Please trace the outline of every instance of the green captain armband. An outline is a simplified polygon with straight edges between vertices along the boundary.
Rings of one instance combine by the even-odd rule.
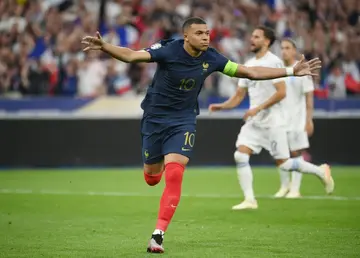
[[[238,64],[233,62],[229,60],[226,64],[224,70],[223,69],[222,73],[227,75],[231,77],[235,77],[233,76],[235,75],[238,68]]]

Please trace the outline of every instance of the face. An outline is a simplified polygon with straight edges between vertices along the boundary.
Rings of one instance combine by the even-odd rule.
[[[251,52],[256,53],[260,51],[263,47],[267,46],[268,43],[269,45],[269,41],[264,35],[264,31],[260,30],[261,29],[257,29],[252,33],[251,40],[251,46],[250,48]]]
[[[282,41],[281,44],[281,52],[282,58],[285,62],[290,61],[295,59],[296,55],[296,50],[294,46],[290,42],[286,41]]]
[[[192,24],[190,27],[185,30],[184,35],[184,40],[189,44],[195,49],[199,51],[206,51],[209,45],[210,40],[209,31],[206,24]]]

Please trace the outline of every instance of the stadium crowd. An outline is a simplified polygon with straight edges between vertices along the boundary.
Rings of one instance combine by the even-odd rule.
[[[48,95],[92,97],[106,94],[128,96],[143,94],[155,71],[157,64],[126,64],[116,61],[101,53],[91,52],[87,54],[82,52],[81,39],[84,35],[93,35],[98,29],[107,42],[131,48],[141,49],[150,45],[163,38],[181,38],[181,25],[184,19],[190,16],[199,16],[206,20],[211,31],[212,46],[218,49],[234,61],[243,63],[249,56],[249,41],[252,29],[260,23],[274,28],[278,38],[289,37],[294,39],[299,49],[307,58],[319,56],[324,63],[320,79],[315,80],[318,88],[316,93],[319,97],[344,98],[350,95],[360,95],[360,0],[220,0],[31,0],[0,0],[0,95],[7,96],[38,95]],[[217,73],[207,79],[204,94],[227,97],[234,92],[237,81]],[[273,51],[279,55],[279,41],[273,47]]]

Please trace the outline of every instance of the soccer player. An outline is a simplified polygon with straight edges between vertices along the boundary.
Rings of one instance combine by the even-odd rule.
[[[313,111],[313,96],[314,86],[312,78],[308,76],[303,77],[289,77],[285,78],[287,87],[287,95],[285,101],[286,107],[288,114],[288,130],[287,134],[291,157],[302,162],[302,151],[310,147],[308,137],[312,135],[314,129],[312,117]],[[280,170],[280,177],[281,185],[279,190],[275,195],[276,198],[280,198],[284,197],[289,198],[301,198],[300,190],[302,174],[297,171],[293,171],[290,178],[290,173],[281,169]],[[296,64],[297,48],[295,42],[290,39],[283,39],[281,42],[281,46],[282,58],[286,67],[292,67]]]
[[[302,60],[292,68],[282,68],[248,67],[232,62],[209,46],[209,30],[205,21],[199,18],[188,18],[183,25],[183,40],[168,40],[159,42],[144,50],[135,51],[128,48],[115,46],[104,42],[99,33],[95,37],[87,36],[82,39],[82,43],[86,45],[83,51],[94,50],[100,50],[121,61],[129,63],[136,62],[158,62],[158,67],[152,82],[148,88],[147,93],[141,105],[144,112],[141,123],[142,153],[144,164],[144,177],[147,184],[153,186],[159,183],[164,173],[166,186],[161,197],[157,223],[148,245],[147,252],[160,253],[164,252],[163,243],[164,235],[179,203],[184,170],[190,159],[195,142],[196,126],[196,117],[199,113],[198,103],[197,99],[205,79],[213,72],[221,72],[229,76],[248,78],[254,80],[270,79],[294,75],[298,76],[313,75],[315,70],[321,67],[321,63],[317,58],[309,61]]]
[[[244,118],[246,122],[241,129],[236,142],[236,149],[234,156],[237,166],[237,172],[240,185],[244,193],[245,200],[241,203],[232,207],[233,210],[254,209],[258,208],[253,189],[253,176],[249,161],[250,155],[259,153],[263,148],[268,150],[275,160],[276,164],[281,170],[288,171],[298,170],[303,173],[310,173],[319,177],[324,182],[326,193],[331,193],[334,188],[334,183],[332,178],[330,169],[328,165],[317,166],[302,160],[290,158],[287,137],[286,127],[287,117],[281,101],[286,97],[286,87],[284,79],[277,79],[260,81],[247,78],[239,79],[237,92],[229,99],[223,103],[209,105],[209,112],[235,108],[240,104],[247,92],[250,98],[250,109],[245,113]],[[246,62],[245,66],[250,67],[256,66],[279,67],[283,67],[283,61],[269,51],[270,47],[275,40],[274,30],[261,26],[253,31],[251,39],[251,50],[255,55],[255,57]]]

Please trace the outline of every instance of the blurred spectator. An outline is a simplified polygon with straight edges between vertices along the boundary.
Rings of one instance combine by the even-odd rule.
[[[345,75],[339,63],[335,63],[331,68],[330,71],[331,71],[326,81],[326,83],[329,89],[329,96],[330,98],[339,99],[345,98],[346,96]]]
[[[83,54],[80,42],[82,37],[89,34],[93,35],[98,29],[102,34],[104,39],[112,44],[139,49],[145,48],[163,38],[181,38],[181,24],[188,16],[200,16],[206,20],[211,31],[212,45],[220,50],[233,61],[244,63],[249,57],[249,35],[255,26],[262,24],[272,27],[276,30],[278,38],[291,37],[295,40],[300,50],[309,58],[318,56],[324,61],[318,88],[326,89],[329,84],[332,88],[331,97],[341,97],[359,94],[360,90],[359,66],[360,56],[360,0],[214,0],[34,0],[0,0],[0,94],[14,96],[36,94],[94,97],[106,94],[114,94],[121,96],[136,94],[143,94],[155,71],[157,64],[125,64],[112,60],[105,54]],[[236,88],[236,81],[214,73],[205,83],[205,93],[201,96],[214,95],[229,96]],[[277,41],[272,48],[275,53],[279,54],[279,44]]]
[[[78,80],[79,78],[78,87],[78,93],[80,97],[96,97],[102,95],[106,93],[105,86],[105,79],[107,71],[106,65],[103,61],[98,58],[100,52],[92,51],[87,53],[88,54],[84,61],[85,62],[81,62],[78,70]]]

